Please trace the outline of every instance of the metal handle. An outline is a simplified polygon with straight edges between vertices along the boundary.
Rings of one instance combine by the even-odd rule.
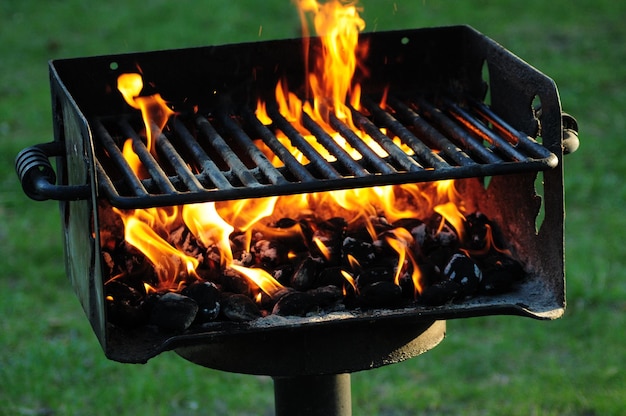
[[[42,201],[50,199],[57,200],[74,200],[87,199],[90,194],[90,189],[88,185],[56,185],[56,174],[50,162],[49,158],[53,156],[62,156],[66,153],[62,142],[50,142],[32,146],[22,150],[16,157],[15,163],[16,171],[26,195],[32,199],[38,201]]]
[[[567,154],[575,152],[579,148],[578,125],[576,119],[572,116],[566,113],[562,113],[563,133],[563,139],[562,141],[564,154]]]

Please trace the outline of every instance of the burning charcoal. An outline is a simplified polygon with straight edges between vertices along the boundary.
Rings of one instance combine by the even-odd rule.
[[[343,256],[343,265],[349,269],[354,269],[357,265],[353,263],[355,259],[361,269],[370,267],[376,260],[376,250],[372,243],[351,237],[346,237],[343,242],[342,246]],[[359,270],[354,270],[358,272]]]
[[[143,302],[146,295],[145,290],[139,290],[118,281],[113,281],[105,285],[105,295],[107,311],[107,319],[113,324],[123,327],[131,328],[143,325],[147,322],[148,316]]]
[[[203,249],[192,234],[187,227],[181,224],[178,228],[172,230],[167,236],[167,240],[170,244],[189,256],[195,257],[202,262],[203,258]]]
[[[311,290],[306,293],[312,296],[315,304],[319,306],[324,307],[334,304],[342,300],[343,296],[342,290],[340,287],[333,285],[326,285]]]
[[[523,279],[525,274],[523,267],[520,263],[501,253],[497,252],[483,260],[483,277],[480,288],[480,292],[491,295],[503,293],[510,291],[513,285]]]
[[[315,287],[320,287],[324,286],[331,285],[338,287],[342,287],[345,279],[342,273],[342,268],[337,266],[338,267],[328,267],[323,269],[318,275],[315,281]]]
[[[421,276],[421,281],[424,286],[427,287],[443,279],[440,268],[436,265],[430,262],[426,262],[419,265],[420,272]]]
[[[482,279],[482,272],[477,264],[470,258],[464,254],[458,253],[453,255],[444,269],[443,273],[449,280],[457,282],[461,287],[461,296],[470,296],[474,295],[478,288]]]
[[[289,248],[290,252],[304,252],[308,250],[305,242],[311,239],[312,233],[305,221],[299,221],[289,218],[283,218],[270,225],[270,227],[280,230],[273,234],[271,238],[279,242],[284,246]]]
[[[289,262],[284,264],[280,265],[275,268],[271,270],[271,276],[275,279],[280,283],[284,285],[289,285],[295,271],[295,266]]]
[[[453,280],[443,279],[426,287],[421,294],[419,299],[421,303],[431,306],[440,306],[452,301],[458,297],[462,290],[461,284]]]
[[[487,238],[488,227],[491,227],[491,223],[484,213],[479,212],[466,215],[465,230],[466,235],[465,240],[466,247],[473,250],[481,250],[486,246],[487,242],[486,236]]]
[[[395,273],[392,267],[373,267],[368,269],[364,270],[357,276],[356,281],[358,287],[361,288],[371,284],[383,281],[389,282],[393,282],[395,275]]]
[[[441,229],[437,230],[436,234],[432,238],[438,245],[447,247],[450,246],[454,246],[458,244],[458,236],[456,232],[453,227],[446,222]]]
[[[341,257],[341,250],[347,223],[344,218],[335,217],[318,224],[313,234],[310,246],[311,256],[325,259],[328,264],[339,264]]]
[[[430,250],[425,262],[433,265],[442,271],[445,268],[450,259],[454,254],[458,252],[457,247],[439,247]]]
[[[150,323],[158,326],[161,330],[169,332],[181,332],[188,328],[195,319],[198,311],[198,304],[191,298],[178,293],[168,292],[158,298],[151,311],[150,316]]]
[[[220,310],[220,305],[219,301],[220,293],[216,285],[210,282],[197,282],[183,289],[182,294],[192,298],[198,305],[199,309],[195,320],[200,323],[211,321],[217,318]]]
[[[262,316],[262,315],[258,307],[253,300],[246,296],[241,294],[231,294],[227,296],[222,296],[221,304],[222,306],[222,314],[229,320],[237,322],[245,322],[254,320]]]
[[[236,231],[229,236],[230,242],[231,251],[234,259],[239,259],[244,256],[243,252],[247,252],[247,236],[244,232]]]
[[[292,291],[280,297],[280,298],[273,307],[272,314],[284,316],[304,316],[315,307],[314,297],[307,292]]]
[[[223,270],[218,283],[220,283],[223,291],[226,292],[239,293],[251,297],[252,293],[247,279],[239,273],[230,268],[227,268]]]
[[[426,233],[424,237],[421,234],[421,229],[418,227],[415,231],[417,235],[413,235],[417,242],[424,241],[421,245],[423,254],[428,255],[434,250],[444,247],[456,250],[459,246],[459,238],[454,228],[448,222],[443,220],[441,214],[434,214],[426,223],[425,229]]]
[[[310,257],[306,257],[298,266],[291,279],[291,287],[297,290],[304,291],[308,290],[314,287],[317,276],[323,269],[324,266],[321,260]]]
[[[287,260],[288,250],[287,248],[278,242],[273,240],[260,240],[255,243],[253,249],[255,256],[256,262],[261,265],[267,266],[271,268],[283,263]]]
[[[402,289],[390,281],[379,281],[367,285],[361,288],[359,294],[359,299],[360,304],[366,307],[389,307],[396,306],[400,303],[402,294]]]

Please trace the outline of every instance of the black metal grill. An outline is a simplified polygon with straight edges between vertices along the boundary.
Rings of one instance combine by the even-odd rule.
[[[330,162],[308,142],[284,116],[271,104],[267,110],[273,124],[266,126],[262,124],[251,109],[245,108],[235,112],[220,111],[209,115],[181,115],[174,118],[156,141],[158,160],[151,155],[140,136],[141,122],[128,117],[98,118],[91,122],[95,137],[99,192],[116,206],[126,208],[173,205],[211,200],[215,201],[330,190],[542,170],[555,167],[558,163],[557,157],[533,138],[513,128],[494,114],[486,104],[471,99],[455,100],[446,97],[429,100],[423,97],[404,99],[391,98],[384,109],[372,99],[366,96],[361,112],[351,108],[355,125],[373,139],[388,155],[382,158],[348,126],[334,116],[330,116],[330,124],[362,157],[354,158],[331,137],[322,126],[305,114],[302,123],[332,157]],[[121,147],[127,138],[132,138],[134,149],[150,177],[139,180],[122,155]],[[277,138],[275,131],[279,130],[308,158],[308,163],[301,164]],[[275,168],[258,146],[261,142],[282,160],[283,166]],[[405,152],[391,140],[395,135],[413,151]]]
[[[301,122],[332,157],[331,162],[315,151],[271,103],[277,81],[286,79],[291,91],[301,93],[305,62],[300,58],[303,42],[296,39],[50,61],[54,142],[35,145],[19,153],[15,165],[26,194],[36,200],[58,199],[63,223],[67,274],[108,357],[125,362],[143,362],[165,350],[176,349],[182,356],[204,365],[225,370],[274,375],[313,375],[355,371],[401,361],[429,349],[442,339],[446,319],[499,314],[512,314],[550,320],[563,315],[565,300],[563,229],[564,210],[562,156],[570,148],[564,138],[575,137],[576,122],[563,114],[554,82],[485,36],[466,26],[362,34],[362,40],[369,43],[368,76],[361,80],[363,109],[353,112],[353,122],[387,152],[381,158],[349,127],[331,115],[328,122],[361,157],[354,160],[322,127],[306,116]],[[300,323],[291,322],[200,329],[194,334],[128,332],[110,325],[106,315],[101,228],[109,207],[136,208],[438,180],[467,178],[456,183],[464,202],[502,225],[503,240],[510,241],[518,261],[525,265],[527,280],[513,293],[433,307],[355,313],[322,321],[306,318]],[[142,138],[143,122],[114,88],[120,73],[136,72],[141,67],[143,80],[178,111],[156,141],[155,157],[147,150]],[[137,177],[120,152],[129,137],[148,175]],[[253,112],[258,98],[267,102],[272,123],[265,127]],[[280,130],[309,160],[300,164],[276,136]],[[436,320],[429,342],[411,342]],[[309,357],[283,353],[285,344],[299,345],[290,351],[317,351]],[[281,167],[274,167],[264,153],[271,152],[282,161]],[[389,97],[385,106],[377,104],[388,87]],[[493,176],[486,187],[483,176]],[[395,136],[406,146],[394,145]],[[49,162],[56,157],[56,170]]]

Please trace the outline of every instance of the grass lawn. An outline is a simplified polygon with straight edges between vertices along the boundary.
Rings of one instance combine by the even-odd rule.
[[[362,0],[369,31],[465,23],[474,26],[555,79],[565,110],[578,118],[582,145],[578,152],[565,158],[568,308],[564,318],[551,322],[501,316],[448,322],[447,338],[436,349],[404,363],[351,375],[355,415],[619,415],[626,409],[626,343],[626,246],[623,242],[626,218],[622,211],[626,198],[626,139],[622,136],[626,129],[626,2],[610,0],[552,1],[532,0],[524,1]],[[181,1],[149,0],[134,2],[3,0],[0,7],[0,317],[0,415],[194,415],[273,414],[273,386],[270,378],[225,373],[198,367],[168,352],[143,365],[124,365],[106,360],[65,277],[58,210],[54,202],[35,203],[24,196],[13,169],[14,155],[25,146],[52,140],[47,64],[48,59],[291,37],[299,35],[299,23],[290,0]]]

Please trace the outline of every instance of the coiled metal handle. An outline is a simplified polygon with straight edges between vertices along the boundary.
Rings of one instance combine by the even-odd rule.
[[[50,162],[49,158],[53,156],[60,156],[64,155],[64,145],[60,142],[48,142],[50,143],[38,144],[24,149],[16,155],[15,168],[24,192],[30,198],[37,201],[42,201],[50,199],[57,200],[74,200],[87,199],[91,193],[88,185],[56,185],[56,174]]]

